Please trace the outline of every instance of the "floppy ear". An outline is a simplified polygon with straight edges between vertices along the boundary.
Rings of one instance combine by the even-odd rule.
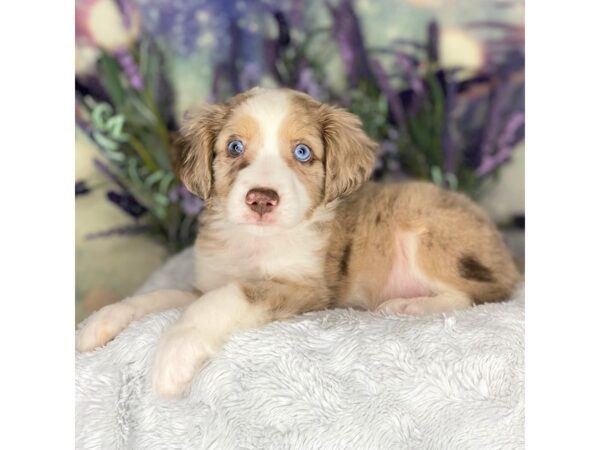
[[[216,138],[224,123],[227,107],[221,104],[204,105],[186,115],[181,131],[180,136],[175,143],[171,156],[175,172],[188,190],[204,200],[209,197],[212,189],[213,181],[212,165]]]
[[[360,119],[355,115],[340,108],[329,105],[322,105],[320,109],[320,116],[325,153],[325,202],[329,202],[337,198],[346,196],[354,192],[368,180],[374,167],[377,144],[367,136],[363,129]]]

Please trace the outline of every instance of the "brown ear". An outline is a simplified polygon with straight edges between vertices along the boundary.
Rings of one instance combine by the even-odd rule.
[[[355,191],[367,181],[371,174],[374,166],[377,144],[369,138],[363,129],[360,119],[355,115],[340,108],[328,105],[321,105],[320,112],[323,140],[325,148],[325,202],[329,202],[337,198],[346,196]]]
[[[191,112],[187,113],[181,130],[180,136],[175,143],[172,154],[172,160],[175,172],[188,190],[201,198],[206,200],[210,195],[213,182],[212,163],[213,159],[215,142],[218,134],[223,126],[227,109],[226,105],[217,104],[213,105],[204,105]]]

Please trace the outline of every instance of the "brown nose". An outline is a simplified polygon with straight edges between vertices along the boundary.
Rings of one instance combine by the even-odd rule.
[[[255,211],[261,216],[266,213],[271,212],[276,206],[278,204],[279,198],[278,194],[274,190],[266,188],[254,188],[249,191],[246,196],[246,202],[251,210]]]

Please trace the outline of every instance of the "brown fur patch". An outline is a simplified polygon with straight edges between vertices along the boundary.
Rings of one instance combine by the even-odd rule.
[[[215,193],[220,198],[225,198],[229,193],[238,173],[249,165],[255,158],[259,148],[262,143],[259,131],[259,126],[255,119],[248,115],[244,114],[236,114],[235,111],[230,114],[228,119],[219,134],[216,142],[215,151],[215,159],[213,164],[213,168],[215,175]],[[240,140],[245,146],[244,153],[239,156],[234,157],[229,154],[227,148],[229,143],[234,140]]]
[[[354,192],[367,181],[372,172],[377,148],[377,144],[367,136],[358,117],[340,108],[324,104],[319,107],[318,113],[322,131],[322,136],[325,149],[325,169],[326,173],[325,186],[325,201],[329,202],[337,198],[344,197]]]
[[[218,134],[221,128],[228,109],[225,105],[204,105],[191,113],[182,127],[180,137],[173,148],[172,157],[173,166],[180,179],[189,191],[204,199],[209,197],[212,189],[213,177],[212,167],[214,146]]]
[[[348,269],[352,252],[352,241],[349,241],[344,247],[341,258],[339,262],[339,272],[341,277],[345,278],[348,274]]]
[[[490,270],[479,262],[475,257],[471,256],[464,256],[460,258],[458,266],[460,275],[466,279],[483,282],[491,282],[495,281],[495,280]]]
[[[289,280],[277,279],[272,280],[252,281],[239,282],[242,290],[250,303],[262,303],[268,305],[270,312],[274,319],[282,319],[306,312],[324,309],[330,306],[330,297],[327,289],[322,283],[317,280],[306,280],[306,282],[300,283]]]

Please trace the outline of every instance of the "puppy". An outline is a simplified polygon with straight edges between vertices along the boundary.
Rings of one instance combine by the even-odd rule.
[[[175,157],[176,169],[185,187],[206,201],[195,246],[197,293],[165,290],[126,299],[95,312],[78,336],[78,350],[87,352],[111,340],[132,321],[159,310],[187,306],[181,318],[161,337],[156,356],[152,383],[156,392],[165,398],[182,395],[202,363],[215,354],[233,332],[310,311],[336,307],[351,307],[417,315],[468,308],[473,304],[506,300],[521,277],[498,231],[483,211],[463,195],[443,190],[429,183],[377,184],[367,182],[375,161],[376,144],[365,134],[357,117],[338,107],[322,104],[304,94],[292,90],[256,88],[231,98],[230,102],[202,107],[185,123]]]

